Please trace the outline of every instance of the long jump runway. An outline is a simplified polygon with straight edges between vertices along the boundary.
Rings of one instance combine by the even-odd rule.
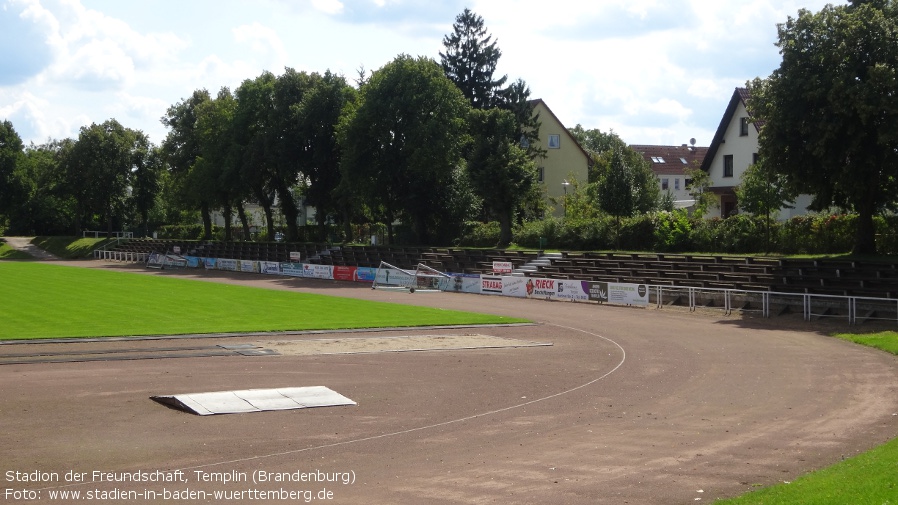
[[[714,315],[445,293],[429,294],[384,292],[344,283],[255,276],[153,271],[153,275],[185,275],[217,281],[527,317],[538,323],[531,326],[423,330],[417,335],[408,329],[368,333],[230,337],[181,341],[129,341],[119,345],[152,353],[183,346],[203,348],[195,352],[228,351],[221,356],[9,364],[0,367],[0,465],[7,489],[26,494],[5,496],[4,502],[47,501],[71,491],[116,503],[210,502],[447,503],[620,503],[661,504],[708,502],[783,481],[858,453],[898,436],[898,358],[824,336],[810,325],[784,329],[777,321],[752,321]],[[199,417],[158,404],[150,396],[193,392],[297,387],[325,385],[358,405]],[[374,337],[390,342],[416,336],[451,337],[472,333],[503,341],[541,345],[473,346],[428,350],[241,355],[221,345],[283,350],[304,340],[369,344]],[[110,348],[107,342],[39,345],[58,354]]]

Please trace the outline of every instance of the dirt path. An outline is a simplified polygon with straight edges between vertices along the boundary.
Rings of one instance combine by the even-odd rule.
[[[13,483],[6,486],[39,489],[44,501],[52,490],[135,492],[190,489],[196,492],[228,491],[242,494],[263,492],[332,493],[330,504],[433,504],[512,503],[537,504],[667,504],[709,502],[794,478],[885,442],[898,435],[898,362],[893,355],[823,336],[812,328],[669,310],[651,310],[449,293],[414,294],[377,291],[348,283],[213,272],[163,272],[84,261],[89,266],[291,290],[527,317],[539,323],[533,326],[478,328],[477,334],[553,345],[534,347],[317,355],[236,356],[0,366],[1,470],[54,472],[63,480],[67,471],[90,472],[183,471],[189,482]],[[153,395],[256,388],[324,385],[358,402],[357,406],[201,417],[165,408],[148,399]],[[259,336],[182,342],[167,341],[166,346],[260,342]],[[62,343],[0,347],[0,353],[22,352],[23,348],[67,349]],[[308,335],[309,339],[371,338],[371,333]],[[376,333],[379,338],[412,335],[407,329]],[[270,335],[264,342],[295,341],[303,337]],[[159,341],[132,341],[126,345],[160,347]],[[420,335],[458,334],[458,330],[427,330]],[[286,502],[274,493],[268,503]]]
[[[58,261],[60,258],[38,247],[31,243],[35,237],[2,237],[2,240],[5,240],[8,245],[14,249],[28,253],[36,259],[47,261]]]

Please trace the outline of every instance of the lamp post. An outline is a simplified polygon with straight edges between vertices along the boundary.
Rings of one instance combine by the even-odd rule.
[[[566,217],[567,194],[567,188],[572,184],[565,179],[563,179],[562,183],[564,194],[563,201],[564,217]]]

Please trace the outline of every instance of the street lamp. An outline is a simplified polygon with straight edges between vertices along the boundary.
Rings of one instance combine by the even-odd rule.
[[[572,184],[565,179],[563,179],[562,183],[564,194],[563,203],[564,213],[565,218],[566,216],[567,193],[567,188]]]

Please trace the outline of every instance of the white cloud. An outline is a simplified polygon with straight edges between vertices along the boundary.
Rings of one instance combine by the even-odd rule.
[[[344,5],[341,1],[337,0],[312,0],[312,6],[316,9],[327,14],[332,15],[336,15],[342,13],[344,9]]]
[[[289,55],[282,41],[275,30],[269,27],[264,26],[257,22],[251,24],[239,26],[233,30],[234,37],[237,42],[243,44],[247,44],[251,47],[253,51],[268,58],[268,62],[272,64],[270,68],[283,68],[289,61]]]

